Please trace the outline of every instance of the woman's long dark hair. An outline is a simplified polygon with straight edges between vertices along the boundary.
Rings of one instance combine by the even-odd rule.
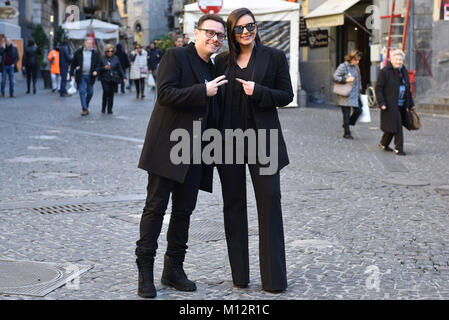
[[[253,14],[249,9],[245,8],[240,8],[231,12],[227,20],[227,34],[229,50],[228,53],[228,65],[237,65],[237,58],[240,53],[240,47],[239,43],[235,39],[235,34],[234,29],[239,19],[244,16],[247,15],[251,16],[255,23],[256,20]],[[257,32],[255,40],[256,44],[261,42],[258,32]]]

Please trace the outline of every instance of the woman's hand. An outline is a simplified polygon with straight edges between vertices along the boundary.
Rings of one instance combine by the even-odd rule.
[[[253,95],[254,91],[255,82],[251,81],[247,81],[237,78],[236,77],[236,81],[241,82],[246,95],[251,96]]]
[[[356,77],[348,77],[347,79],[346,77],[346,82],[349,83],[350,83],[354,82],[355,78]]]
[[[387,108],[384,104],[382,107],[381,105],[381,110],[386,110]]]

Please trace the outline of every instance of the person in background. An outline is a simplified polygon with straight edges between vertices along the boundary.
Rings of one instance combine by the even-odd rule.
[[[406,155],[404,148],[403,125],[406,126],[406,109],[414,110],[414,102],[411,92],[411,88],[408,71],[404,65],[405,53],[398,49],[391,52],[391,60],[386,67],[380,71],[376,85],[376,95],[378,103],[380,107],[380,124],[383,135],[378,146],[383,150],[389,152],[393,151],[397,155]],[[394,137],[394,150],[388,147]]]
[[[59,92],[61,97],[66,97],[70,96],[67,92],[66,86],[67,82],[67,74],[68,76],[70,66],[73,60],[68,43],[67,41],[63,41],[62,45],[60,48],[60,73],[61,79],[60,84],[60,88]]]
[[[362,92],[362,85],[359,66],[358,65],[362,56],[361,52],[357,50],[352,50],[345,58],[345,62],[339,65],[333,76],[333,80],[338,83],[352,83],[352,89],[348,97],[337,95],[337,105],[341,107],[343,117],[344,139],[353,139],[350,129],[350,125],[354,126],[357,120],[362,113],[362,109],[360,97]],[[351,107],[353,111],[351,116]]]
[[[126,83],[126,77],[122,67],[119,59],[114,53],[114,46],[108,43],[105,48],[105,57],[102,58],[99,69],[99,78],[100,78],[103,90],[102,105],[101,113],[105,113],[107,107],[108,114],[112,114],[113,102],[115,90],[119,83]]]
[[[130,66],[130,64],[128,56],[124,51],[121,44],[119,42],[116,46],[116,49],[115,54],[118,58],[123,71],[126,74],[128,74],[128,69]],[[125,92],[125,81],[120,82],[121,93],[124,94]],[[119,91],[118,90],[118,85],[117,88],[115,92]]]
[[[145,84],[145,79],[147,78],[148,70],[147,53],[140,44],[136,44],[135,49],[131,52],[130,57],[131,64],[130,73],[130,79],[134,80],[136,88],[136,97],[138,100],[139,96],[142,100],[145,96],[144,94]]]
[[[149,74],[150,72],[153,76],[155,80],[156,78],[156,72],[157,68],[162,56],[162,52],[157,48],[155,42],[151,42],[149,47],[148,54],[148,64]]]
[[[50,69],[52,84],[52,92],[55,92],[60,85],[61,78],[60,77],[60,69],[59,48],[59,43],[58,43],[55,48],[52,49],[49,53],[47,57],[50,63]]]
[[[9,81],[9,89],[10,97],[14,99],[14,74],[17,69],[17,63],[19,59],[18,51],[8,36],[4,44],[2,63],[2,69],[1,94],[2,97],[5,97],[6,78],[8,75]]]
[[[33,94],[36,94],[36,88],[37,74],[39,69],[39,65],[38,58],[41,53],[39,48],[37,47],[32,39],[30,39],[24,53],[23,60],[22,64],[26,71],[27,89],[26,93],[29,94],[30,92],[31,80],[33,85]]]
[[[189,35],[185,33],[184,35],[183,33],[183,39],[184,45],[182,46],[187,46],[189,44],[190,40]]]
[[[82,108],[81,116],[85,116],[89,114],[88,107],[94,93],[94,85],[98,71],[100,61],[97,52],[93,48],[93,38],[86,38],[84,41],[84,46],[76,51],[74,55],[70,70],[70,75],[73,80],[75,78],[78,87]]]
[[[176,47],[183,47],[184,45],[184,37],[182,35],[178,35],[176,38],[174,43]]]

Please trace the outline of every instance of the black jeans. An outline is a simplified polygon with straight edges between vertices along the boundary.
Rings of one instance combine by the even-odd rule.
[[[362,112],[362,108],[353,108],[352,107],[346,106],[341,106],[341,108],[343,116],[343,127],[346,135],[347,134],[351,134],[349,127],[350,125],[354,126],[355,125],[357,120],[361,114]],[[351,108],[354,110],[353,111],[352,116],[351,113]]]
[[[114,99],[114,95],[117,84],[111,81],[101,81],[102,86],[103,90],[102,103],[102,112],[104,112],[107,106],[108,112],[112,112],[113,103]]]
[[[178,183],[174,181],[149,173],[147,189],[147,197],[140,224],[140,238],[136,243],[137,247],[135,251],[137,257],[155,257],[158,246],[157,241],[162,228],[163,219],[169,200],[170,194],[172,194],[172,211],[168,228],[167,237],[167,248],[166,255],[183,258],[187,249],[188,234],[190,221],[190,217],[196,205],[197,197],[201,180],[202,165],[190,165],[187,175],[183,183]]]
[[[134,79],[134,81],[136,88],[136,96],[139,97],[139,95],[142,96],[144,96],[145,83],[145,79],[147,78],[142,78],[138,79]]]
[[[30,65],[25,67],[26,69],[27,88],[27,92],[31,92],[30,91],[31,80],[32,80],[33,86],[33,91],[36,91],[37,74],[38,70],[38,66],[37,64],[35,65]]]
[[[273,175],[259,175],[260,166],[255,164],[248,164],[249,169],[255,193],[258,217],[259,235],[259,253],[260,269],[263,289],[274,290],[284,290],[287,286],[285,251],[284,236],[281,203],[280,176],[279,172]],[[246,188],[246,164],[217,165],[222,187],[225,231],[233,281],[241,285],[249,283],[249,261],[248,238],[247,203]]]
[[[398,132],[394,133],[386,132],[384,132],[382,137],[381,140],[381,144],[384,146],[389,146],[394,137],[395,150],[396,149],[399,151],[403,152],[404,142],[403,130],[402,123],[402,119],[403,115],[400,111],[400,118],[398,122]]]

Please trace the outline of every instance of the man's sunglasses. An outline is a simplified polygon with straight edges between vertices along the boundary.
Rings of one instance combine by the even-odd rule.
[[[218,33],[212,30],[206,29],[197,28],[199,29],[197,30],[201,30],[206,32],[206,36],[211,39],[215,37],[215,35],[217,36],[217,40],[221,42],[222,41],[225,39],[225,34],[223,33]]]
[[[256,24],[254,21],[253,23],[249,23],[243,26],[236,26],[234,27],[234,31],[236,34],[240,34],[244,32],[243,31],[246,27],[246,30],[250,32],[255,30],[256,26]]]

